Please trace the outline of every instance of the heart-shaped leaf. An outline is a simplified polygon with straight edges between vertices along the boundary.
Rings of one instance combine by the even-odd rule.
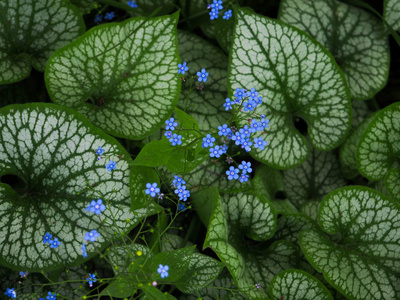
[[[234,18],[233,16],[227,20],[222,18],[218,18],[215,22],[215,29],[214,27],[215,36],[219,44],[226,53],[229,53],[232,41],[234,25]]]
[[[293,117],[304,119],[308,125],[308,131],[312,145],[319,150],[329,150],[338,146],[350,128],[351,116],[351,110],[349,92],[343,75],[333,58],[327,51],[303,32],[274,20],[238,9],[235,15],[237,22],[231,51],[229,83],[231,95],[236,88],[255,88],[263,98],[263,104],[259,106],[257,112],[265,115],[271,122],[266,130],[268,145],[264,151],[254,151],[250,152],[256,159],[276,168],[285,169],[291,168],[302,163],[309,154],[308,143],[293,124]],[[241,112],[239,116],[241,125],[245,124],[252,113]]]
[[[265,198],[249,193],[240,192],[236,194],[227,194],[222,197],[217,196],[214,200],[214,210],[209,221],[207,235],[203,246],[212,248],[226,265],[233,277],[236,281],[240,290],[249,294],[250,299],[269,299],[267,293],[268,285],[276,273],[287,268],[293,267],[297,258],[297,248],[294,244],[284,241],[279,241],[274,243],[269,247],[262,243],[258,243],[253,241],[264,241],[272,236],[276,227],[276,213],[273,207]],[[262,287],[255,290],[254,285],[258,282]]]
[[[206,255],[198,253],[194,253],[190,259],[189,267],[186,273],[177,285],[177,288],[184,293],[189,294],[194,293],[204,288],[202,287],[208,286],[216,279],[224,266],[222,263]]]
[[[72,5],[66,1],[50,0],[24,0],[20,1],[10,0],[2,0],[0,4],[0,84],[10,83],[19,81],[29,76],[32,66],[39,71],[43,72],[45,68],[47,60],[53,52],[74,40],[85,31],[85,26],[80,12]]]
[[[317,279],[304,271],[292,269],[293,270],[286,270],[281,272],[274,277],[270,285],[270,292],[271,296],[275,299],[283,299],[287,300],[306,299],[333,300],[332,296],[326,287]]]
[[[356,128],[359,124],[363,122],[371,113],[366,102],[367,101],[352,101],[352,126],[351,124],[352,129]]]
[[[182,63],[186,61],[189,68],[189,74],[196,75],[197,72],[205,68],[210,75],[206,83],[203,84],[204,89],[196,89],[193,85],[191,94],[189,93],[190,85],[188,81],[182,83],[182,93],[181,93],[178,106],[196,119],[199,124],[200,129],[206,131],[216,131],[219,126],[227,122],[231,114],[225,111],[223,105],[227,96],[227,85],[226,81],[227,77],[228,58],[222,51],[197,36],[187,32],[182,31],[178,31],[178,48]]]
[[[288,199],[274,199],[276,193],[284,191],[284,186],[283,177],[280,171],[265,165],[260,165],[257,169],[254,177],[251,182],[253,191],[267,198],[271,202],[278,213],[297,213],[298,211]]]
[[[134,213],[130,212],[129,178],[131,158],[124,148],[115,140],[90,124],[84,117],[67,108],[56,105],[38,104],[12,105],[0,109],[0,174],[3,182],[13,183],[13,188],[7,184],[0,182],[0,262],[13,269],[34,271],[76,264],[83,261],[81,248],[85,233],[96,228],[102,234],[95,242],[87,245],[89,257],[95,255],[94,248],[101,250],[108,244],[107,235],[115,233],[113,227],[118,226],[120,232],[130,231],[147,213],[155,213],[154,208],[138,209]],[[95,214],[85,211],[91,200],[102,198],[107,209],[101,213],[102,222]],[[43,237],[48,231],[62,243],[56,250],[43,243]],[[97,147],[103,147],[106,157],[98,161],[96,153]],[[117,162],[115,170],[107,171],[105,165],[110,160]]]
[[[318,226],[314,220],[307,216],[299,213],[295,214],[285,214],[278,219],[277,229],[273,237],[273,240],[285,240],[296,244],[298,243],[298,239],[300,232],[304,231],[304,230],[313,228],[314,229],[318,228]]]
[[[53,102],[65,105],[73,108],[84,114],[93,124],[116,136],[132,139],[142,139],[158,129],[171,113],[179,98],[180,81],[177,72],[178,59],[176,29],[178,14],[150,19],[132,18],[121,23],[96,26],[74,42],[54,53],[48,62],[45,75],[47,89]]]
[[[363,133],[373,119],[375,115],[371,115],[357,126],[346,139],[342,145],[340,149],[340,157],[341,167],[343,175],[347,178],[353,178],[360,174],[357,167],[357,160],[356,156],[358,144]]]
[[[386,22],[396,31],[400,30],[400,2],[396,0],[385,0],[384,3],[384,14],[383,16]]]
[[[316,270],[323,273],[325,279],[335,288],[350,299],[398,299],[400,295],[400,206],[384,195],[374,190],[359,186],[352,186],[339,189],[327,195],[321,203],[319,217],[319,223],[322,229],[329,234],[330,238],[320,231],[314,229],[303,231],[300,235],[300,245],[307,258]]]
[[[390,193],[400,200],[400,196],[394,190],[396,185],[399,185],[400,181],[396,180],[396,172],[390,174],[390,170],[399,169],[400,149],[400,103],[395,103],[378,112],[363,133],[358,144],[357,151],[357,165],[361,174],[371,180],[380,180],[389,177],[386,186]],[[393,185],[393,181],[398,183]]]
[[[283,172],[285,191],[287,197],[293,205],[294,205],[299,209],[305,203],[313,199],[321,199],[328,193],[335,189],[346,185],[346,181],[342,178],[339,161],[332,152],[323,152],[313,149],[312,148],[310,155],[304,163],[298,167],[293,169],[287,170]]]
[[[345,75],[350,88],[352,98],[360,100],[369,99],[385,86],[388,76],[390,55],[388,37],[384,35],[382,22],[374,16],[363,10],[335,0],[285,0],[280,3],[279,19],[306,32],[320,42],[324,47],[330,51]]]

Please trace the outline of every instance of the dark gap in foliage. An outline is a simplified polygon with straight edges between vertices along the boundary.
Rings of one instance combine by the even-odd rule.
[[[306,122],[302,118],[295,116],[294,119],[294,125],[297,130],[303,135],[307,135],[308,126]]]
[[[287,199],[286,198],[286,196],[284,191],[277,191],[274,195],[274,199],[281,200]]]
[[[25,194],[27,190],[26,191],[27,186],[26,182],[20,177],[15,175],[2,175],[0,181],[2,183],[7,184],[15,191],[19,194],[21,195]]]

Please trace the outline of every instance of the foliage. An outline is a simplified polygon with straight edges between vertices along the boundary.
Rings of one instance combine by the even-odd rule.
[[[0,299],[244,299],[267,300],[309,299],[400,300],[400,103],[395,69],[399,56],[400,7],[397,0],[385,0],[382,7],[356,0],[290,0],[272,1],[234,0],[183,1],[161,0],[2,0],[0,4],[0,218]]]

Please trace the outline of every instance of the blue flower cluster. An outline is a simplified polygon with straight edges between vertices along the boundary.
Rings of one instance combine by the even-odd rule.
[[[172,183],[172,187],[173,186],[176,188],[174,192],[178,195],[179,199],[179,200],[186,201],[190,196],[190,191],[185,188],[187,188],[185,184],[187,182],[180,177],[176,175],[174,175],[174,179]]]
[[[25,278],[28,274],[28,272],[26,272],[20,271],[19,276],[20,274],[21,278]]]
[[[212,10],[209,13],[211,21],[218,18],[219,11],[223,9],[222,2],[223,4],[222,0],[213,0],[213,3],[207,7]]]
[[[172,133],[178,125],[178,124],[172,116],[170,119],[165,121],[166,126],[165,129],[167,130],[164,134],[172,145],[172,146],[181,145],[182,143],[182,136],[175,133]]]
[[[4,292],[4,296],[5,295],[13,299],[17,298],[16,297],[16,293],[14,289],[14,288],[9,289],[8,287],[6,290],[6,292]]]
[[[161,275],[161,278],[164,278],[169,276],[168,270],[169,272],[169,267],[168,265],[162,266],[164,265],[160,264],[158,270],[157,268],[157,272]]]
[[[223,19],[227,20],[232,17],[232,10],[229,10],[225,12],[223,18]]]
[[[97,281],[96,276],[95,274],[88,273],[87,277],[86,278],[86,282],[88,282],[90,287],[92,287],[94,282],[96,282]]]
[[[200,70],[202,71],[197,72],[198,80],[200,82],[207,82],[207,79],[209,75],[210,74],[206,72],[206,68],[205,70],[204,68]],[[183,64],[178,64],[178,74],[180,74],[184,75],[189,69],[186,62],[183,62]]]
[[[85,210],[85,211],[89,211],[96,214],[96,215],[100,215],[102,211],[106,210],[105,209],[105,205],[104,207],[103,200],[101,199],[96,200],[98,201],[92,200],[91,202],[87,207]]]
[[[249,176],[248,174],[252,172],[251,164],[250,162],[242,161],[242,163],[236,168],[232,166],[226,172],[227,177],[228,175],[228,180],[232,180],[233,179],[235,180],[239,179],[241,181],[239,182],[244,182],[248,181]],[[242,171],[241,175],[239,175],[240,170],[242,170]]]
[[[129,1],[128,4],[129,7],[133,8],[137,8],[138,6],[134,0],[133,1]]]
[[[48,231],[43,238],[43,242],[44,244],[48,243],[50,244],[50,248],[58,248],[61,243],[62,242],[58,241],[58,238],[54,238],[54,240],[50,239],[53,237]]]
[[[157,196],[155,195],[160,193],[160,188],[157,187],[157,183],[152,183],[154,184],[148,183],[146,185],[147,190],[146,188],[145,193],[146,195],[150,195],[152,197],[156,197],[154,196]]]
[[[112,20],[115,16],[114,12],[109,12],[111,13],[106,13],[104,19],[107,20]]]

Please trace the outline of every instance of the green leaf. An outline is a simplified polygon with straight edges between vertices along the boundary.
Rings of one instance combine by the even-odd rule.
[[[54,51],[73,41],[85,31],[85,26],[81,14],[74,6],[63,0],[23,0],[19,1],[11,0],[4,0],[0,2],[0,42],[0,84],[10,83],[19,81],[29,76],[32,67],[43,73],[48,59]]]
[[[349,86],[352,99],[363,100],[369,99],[385,86],[388,77],[390,56],[388,38],[383,33],[383,25],[379,19],[363,10],[334,0],[285,0],[280,3],[279,19],[306,32],[316,39],[327,49],[331,52],[344,74]]]
[[[217,127],[227,122],[232,114],[225,111],[223,105],[227,96],[227,85],[226,81],[227,77],[228,59],[226,55],[219,49],[197,36],[187,32],[182,31],[178,31],[178,48],[182,63],[186,61],[189,68],[189,74],[194,75],[203,68],[210,74],[203,90],[199,90],[194,87],[189,96],[190,85],[188,80],[182,83],[182,90],[178,105],[183,110],[187,107],[186,112],[196,119],[199,124],[200,129],[208,132],[212,131],[216,132]],[[194,80],[197,80],[197,76]]]
[[[340,161],[341,165],[342,173],[345,177],[350,179],[356,177],[359,173],[357,166],[357,160],[356,156],[357,148],[358,144],[363,133],[373,119],[375,115],[371,115],[357,126],[350,134],[342,145],[340,149]],[[362,101],[358,103],[363,103]]]
[[[107,256],[111,265],[116,276],[121,275],[125,275],[129,272],[134,272],[135,270],[145,258],[151,259],[152,255],[149,249],[145,246],[137,243],[132,244],[118,245],[113,245],[107,253]],[[139,256],[137,255],[136,251],[140,251],[142,254]]]
[[[367,101],[352,101],[352,126],[351,124],[352,129],[356,128],[359,124],[363,122],[371,113],[366,102]]]
[[[165,294],[155,287],[151,286],[143,285],[143,287],[141,288],[145,294],[145,297],[140,298],[142,299],[146,299],[161,300],[166,300],[168,299]]]
[[[67,108],[56,105],[35,103],[37,104],[11,105],[0,110],[0,176],[10,176],[21,183],[10,186],[4,183],[0,183],[0,260],[2,264],[15,270],[37,271],[78,264],[84,261],[81,250],[84,234],[89,231],[95,229],[99,231],[101,235],[96,242],[86,245],[89,258],[95,255],[94,248],[100,251],[110,242],[106,237],[114,233],[113,227],[118,226],[120,233],[129,232],[146,214],[154,214],[154,210],[139,209],[134,212],[130,212],[129,178],[131,161],[130,156],[118,142],[95,127],[81,115]],[[101,213],[102,223],[95,214],[84,211],[91,200],[102,198],[107,209]],[[51,249],[48,244],[43,244],[43,237],[48,231],[63,243],[56,249]],[[108,172],[104,166],[110,160],[117,162],[116,169]],[[100,145],[106,151],[99,162],[95,152]],[[129,218],[131,223],[125,222]]]
[[[159,167],[160,167],[165,165],[168,161],[173,150],[173,148],[167,139],[163,138],[161,140],[157,140],[147,143],[141,150],[133,162],[134,167],[135,166]]]
[[[400,197],[395,191],[396,181],[399,185],[395,173],[390,174],[390,170],[399,169],[400,149],[400,103],[395,103],[378,112],[363,133],[358,144],[357,151],[357,167],[361,174],[371,180],[380,180],[389,177],[391,178],[386,180],[386,186],[390,193],[397,196],[396,198],[400,199]]]
[[[80,10],[82,14],[90,13],[90,11],[94,9],[97,5],[95,0],[70,0],[70,2],[74,5]]]
[[[311,149],[310,155],[302,165],[296,168],[284,171],[283,174],[286,195],[290,202],[299,209],[303,204],[312,199],[321,199],[328,193],[335,189],[346,185],[346,181],[342,177],[339,163],[333,152],[323,152],[313,149]]]
[[[315,221],[317,221],[318,217],[320,202],[321,201],[318,200],[314,201],[308,201],[303,204],[300,209],[301,213],[302,213],[309,217]]]
[[[181,248],[182,247],[182,243],[184,239],[180,236],[173,234],[167,233],[162,234],[161,239],[160,248],[161,252],[170,251],[176,250]],[[188,246],[192,246],[194,244],[189,241],[188,241],[186,245]]]
[[[332,296],[326,287],[317,279],[304,271],[292,269],[293,270],[286,270],[281,272],[273,278],[270,287],[270,293],[275,299],[279,299],[284,295],[284,300],[306,299],[333,300]]]
[[[181,248],[176,250],[170,251],[165,251],[156,255],[152,261],[150,269],[156,271],[160,264],[169,266],[169,276],[163,279],[162,279],[158,273],[154,276],[157,282],[169,282],[176,282],[180,279],[185,275],[188,269],[189,265],[195,246],[189,246],[191,247]]]
[[[328,238],[323,232],[311,229],[300,234],[300,245],[307,258],[316,270],[323,273],[325,279],[335,288],[349,299],[398,299],[400,295],[400,275],[399,271],[400,261],[400,206],[384,195],[374,190],[359,186],[352,186],[339,189],[327,195],[321,203],[319,217],[320,228],[330,235]]]
[[[208,286],[217,278],[221,271],[224,265],[220,262],[206,255],[195,253],[191,257],[188,269],[186,273],[182,278],[177,285],[177,288],[184,293],[189,294],[194,293],[204,288],[202,287]]]
[[[157,183],[160,188],[160,181],[158,175],[154,169],[147,167],[137,166],[133,166],[131,170],[130,178],[130,182],[131,190],[130,188],[131,202],[131,211],[140,208],[147,207],[151,203],[155,203],[151,200],[150,196],[145,194],[146,186],[147,183]]]
[[[101,293],[102,296],[108,295],[109,296],[119,298],[123,298],[132,296],[135,292],[133,284],[129,282],[128,278],[122,277],[117,277],[117,279],[111,282]]]
[[[231,51],[229,80],[230,94],[237,88],[255,88],[263,98],[263,104],[258,107],[257,113],[265,114],[270,121],[269,126],[266,130],[268,145],[265,150],[254,150],[249,153],[258,160],[275,168],[286,169],[299,165],[305,160],[309,153],[308,145],[305,139],[295,127],[293,120],[297,118],[303,118],[308,125],[308,131],[312,145],[319,150],[331,150],[339,145],[350,128],[351,118],[351,112],[349,92],[343,75],[333,58],[326,50],[304,33],[281,22],[238,9],[235,15],[237,22]],[[238,114],[240,120],[239,125],[244,125],[252,114],[243,112]]]
[[[284,191],[284,184],[282,175],[280,171],[272,168],[265,165],[260,165],[257,169],[254,177],[251,182],[252,186],[254,192],[259,194],[267,198],[274,206],[278,213],[297,213],[297,209],[293,205],[288,199],[274,199],[275,194],[280,191]]]
[[[385,0],[384,3],[384,12],[383,16],[386,21],[389,25],[393,27],[394,30],[399,31],[400,29],[400,2],[396,0]]]
[[[179,98],[180,81],[176,71],[178,62],[176,30],[178,14],[150,19],[138,18],[132,18],[120,23],[106,24],[94,27],[81,37],[67,46],[54,53],[47,63],[45,76],[47,89],[53,102],[71,107],[85,115],[93,124],[116,136],[131,139],[142,139],[157,130],[170,115]]]
[[[215,36],[219,44],[224,51],[229,54],[229,51],[232,43],[233,31],[235,22],[234,21],[234,17],[233,15],[230,19],[226,20],[222,18],[220,18],[216,19],[214,23],[215,24],[214,33],[215,31]]]
[[[297,213],[298,214],[285,214],[278,219],[277,229],[273,237],[273,240],[285,240],[297,244],[299,235],[301,232],[307,229],[317,229],[318,227],[317,223],[309,217],[305,215]]]
[[[273,236],[276,228],[276,213],[273,207],[264,197],[255,195],[248,193],[241,192],[236,194],[226,194],[221,198],[217,195],[214,206],[214,210],[210,219],[206,239],[203,247],[209,247],[214,250],[222,262],[225,263],[230,272],[237,283],[240,290],[249,293],[251,299],[269,299],[267,295],[267,287],[273,276],[278,272],[282,270],[293,266],[297,258],[298,248],[291,243],[284,241],[279,241],[274,243],[269,247],[262,243],[257,243],[254,241],[264,241]],[[258,289],[254,289],[254,283],[260,283],[262,288]]]
[[[389,171],[385,179],[385,184],[389,192],[393,199],[395,199],[398,201],[400,201],[400,170],[398,169],[393,169]]]

